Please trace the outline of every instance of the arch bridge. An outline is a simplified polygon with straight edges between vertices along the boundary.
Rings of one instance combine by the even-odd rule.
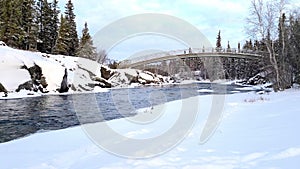
[[[147,55],[131,58],[124,60],[119,64],[119,68],[136,68],[140,66],[149,64],[168,60],[181,59],[196,58],[215,57],[230,58],[234,58],[250,60],[257,60],[261,58],[260,52],[256,50],[242,50],[234,48],[229,49],[207,48],[192,48],[194,49],[188,48],[190,49],[185,49],[169,51],[165,52],[155,53]]]

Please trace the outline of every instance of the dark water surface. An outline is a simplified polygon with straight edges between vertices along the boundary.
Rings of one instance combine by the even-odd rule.
[[[196,84],[181,85],[157,86],[120,89],[113,89],[108,92],[92,94],[57,95],[51,95],[39,97],[27,98],[11,100],[0,100],[0,143],[5,142],[25,136],[39,131],[56,130],[78,125],[82,123],[87,123],[105,121],[135,115],[134,110],[160,104],[171,101],[199,95],[218,94],[232,94],[238,92],[247,92],[250,90],[241,90],[241,86],[233,85],[221,85],[206,83],[194,83]],[[197,92],[202,89],[214,90],[211,92]],[[101,114],[101,118],[95,117],[95,113]],[[88,114],[82,117],[82,113]]]

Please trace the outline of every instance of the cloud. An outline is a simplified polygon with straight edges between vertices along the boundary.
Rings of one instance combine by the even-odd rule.
[[[251,162],[266,156],[268,154],[266,153],[255,153],[247,155],[240,160],[243,162]]]
[[[288,149],[283,151],[277,154],[272,157],[271,156],[271,160],[280,160],[294,157],[299,156],[300,156],[300,148],[290,148]]]

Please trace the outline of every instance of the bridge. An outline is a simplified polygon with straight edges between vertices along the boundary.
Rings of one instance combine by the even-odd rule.
[[[234,58],[252,60],[256,60],[261,58],[262,57],[259,53],[258,51],[252,50],[242,50],[234,48],[229,49],[207,48],[192,48],[194,49],[189,48],[189,49],[176,50],[151,54],[142,56],[135,57],[124,60],[119,64],[119,68],[137,68],[137,67],[149,64],[168,60],[181,59],[196,58],[215,57],[230,58]]]

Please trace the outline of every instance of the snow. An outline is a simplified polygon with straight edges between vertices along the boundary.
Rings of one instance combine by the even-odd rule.
[[[98,86],[95,86],[93,92],[99,93],[102,92],[109,92],[109,89],[107,88],[102,88]]]
[[[30,80],[31,79],[30,75],[27,70],[21,69],[23,70],[13,69],[7,69],[3,66],[1,66],[0,69],[1,83],[7,88],[5,89],[9,91],[17,89],[19,85],[24,83]],[[12,80],[16,77],[18,77],[18,81],[16,81]]]
[[[272,83],[267,83],[265,84],[257,85],[253,86],[249,86],[243,85],[239,88],[235,88],[238,90],[244,90],[248,91],[259,90],[270,91],[271,89],[267,87],[272,85],[270,84]]]
[[[141,73],[139,74],[142,79],[148,80],[152,80],[154,78],[150,75],[145,73]]]
[[[22,84],[31,80],[31,77],[28,71],[24,67],[30,68],[35,65],[41,67],[43,75],[48,85],[45,91],[50,92],[46,94],[59,94],[57,91],[60,87],[66,69],[68,73],[68,84],[72,86],[68,93],[70,94],[75,93],[95,91],[93,92],[102,92],[102,89],[94,89],[94,85],[99,85],[101,82],[94,81],[98,78],[101,79],[115,88],[134,87],[145,85],[168,85],[170,77],[165,77],[153,74],[149,72],[133,69],[120,69],[112,70],[105,68],[115,74],[107,80],[101,77],[100,68],[104,66],[90,60],[82,58],[60,55],[53,55],[36,52],[26,51],[14,49],[7,46],[0,46],[0,83],[5,87],[8,92],[8,97],[3,97],[5,93],[0,93],[0,99],[7,99],[45,95],[45,93],[26,91],[15,93],[16,89]],[[180,83],[183,84],[187,84],[200,82],[193,80],[185,80]],[[214,82],[230,84],[231,83],[236,83],[222,80]],[[256,90],[251,86],[248,88],[244,88],[241,90]],[[131,83],[134,78],[138,78],[137,83]],[[264,88],[264,86],[258,86],[257,89],[259,90]],[[209,91],[201,90],[198,92],[211,92]],[[200,81],[203,82],[211,83],[208,81]],[[163,84],[161,79],[165,79]]]
[[[0,46],[0,53],[2,54],[0,58],[0,72],[1,82],[7,89],[8,90],[16,89],[18,87],[20,83],[16,83],[13,79],[17,77],[18,77],[20,82],[23,83],[29,80],[30,78],[30,76],[26,70],[22,69],[19,68],[25,64],[23,63],[25,62],[15,55],[15,52],[12,52],[9,47],[4,46]],[[30,64],[32,63],[28,63],[26,64]]]
[[[0,99],[11,99],[16,98],[37,96],[51,94],[60,94],[57,90],[59,89],[66,69],[68,74],[67,79],[68,83],[71,87],[68,92],[69,94],[87,92],[99,92],[108,91],[105,89],[93,88],[98,85],[102,83],[94,80],[101,79],[114,87],[120,88],[121,87],[135,87],[144,84],[160,83],[162,81],[158,78],[164,78],[161,76],[156,76],[149,72],[133,69],[120,69],[112,70],[106,67],[107,68],[105,69],[115,73],[108,81],[101,77],[101,67],[105,67],[94,61],[84,58],[59,55],[54,55],[37,52],[27,51],[14,49],[7,46],[0,46],[0,82],[8,92],[8,97],[3,97],[5,93],[0,93]],[[50,92],[48,93],[25,91],[17,93],[16,90],[20,85],[32,80],[29,71],[25,68],[30,68],[36,65],[42,69],[42,73],[48,85],[44,91]],[[131,84],[131,80],[136,77],[140,77],[138,79],[139,84]]]
[[[197,91],[200,93],[210,93],[215,92],[213,90],[205,89],[201,89]]]
[[[8,92],[8,97],[2,97],[2,93],[0,99],[9,99],[23,97],[28,97],[28,94],[36,96],[40,96],[40,93],[34,93],[27,91],[16,93],[15,91],[19,85],[31,80],[31,77],[28,71],[22,67],[26,66],[28,68],[37,65],[41,67],[43,75],[45,78],[48,85],[46,89],[50,92],[47,94],[58,94],[57,89],[59,90],[66,68],[68,72],[68,82],[73,85],[76,91],[70,91],[70,93],[81,92],[94,89],[88,85],[96,83],[91,78],[97,77],[101,77],[100,69],[101,65],[93,61],[87,59],[75,57],[59,55],[53,55],[36,52],[26,51],[14,49],[7,46],[0,46],[0,83],[5,87]]]
[[[259,95],[253,93],[242,93],[226,96],[222,118],[215,131],[207,142],[200,144],[199,139],[212,106],[213,95],[201,96],[171,102],[161,105],[137,110],[138,115],[132,118],[114,120],[104,123],[91,124],[80,127],[76,127],[60,130],[34,134],[24,138],[0,144],[0,169],[7,169],[78,169],[85,168],[89,169],[136,168],[153,168],[216,169],[235,169],[239,168],[260,169],[270,168],[275,169],[298,169],[300,165],[300,137],[298,133],[300,116],[298,103],[300,98],[300,89],[292,89],[282,92]],[[123,158],[103,150],[96,145],[94,141],[88,138],[85,127],[107,125],[116,132],[128,138],[145,139],[159,136],[173,126],[179,116],[183,104],[196,101],[199,103],[198,110],[198,115],[192,129],[183,140],[170,150],[154,157],[141,159]],[[104,135],[105,132],[100,130],[98,135]],[[106,141],[113,141],[115,138],[110,138]],[[160,142],[163,144],[168,142]]]
[[[59,87],[63,77],[64,73],[64,68],[60,65],[54,61],[52,61],[46,58],[42,57],[41,53],[36,52],[24,51],[15,49],[5,46],[6,47],[0,46],[0,72],[1,82],[8,91],[13,91],[17,89],[19,85],[30,80],[31,80],[29,72],[25,69],[21,69],[22,66],[26,66],[28,68],[34,66],[35,64],[41,67],[44,75],[48,84],[48,90],[55,91]]]
[[[1,41],[0,42],[0,46],[7,46],[5,42]]]
[[[4,94],[0,94],[0,100],[3,100],[5,98],[5,100],[12,99],[18,99],[30,97],[38,97],[43,95],[40,93],[27,91],[25,90],[20,90],[20,92],[16,92],[12,93],[9,94],[9,97],[3,97],[1,97],[5,95]]]

